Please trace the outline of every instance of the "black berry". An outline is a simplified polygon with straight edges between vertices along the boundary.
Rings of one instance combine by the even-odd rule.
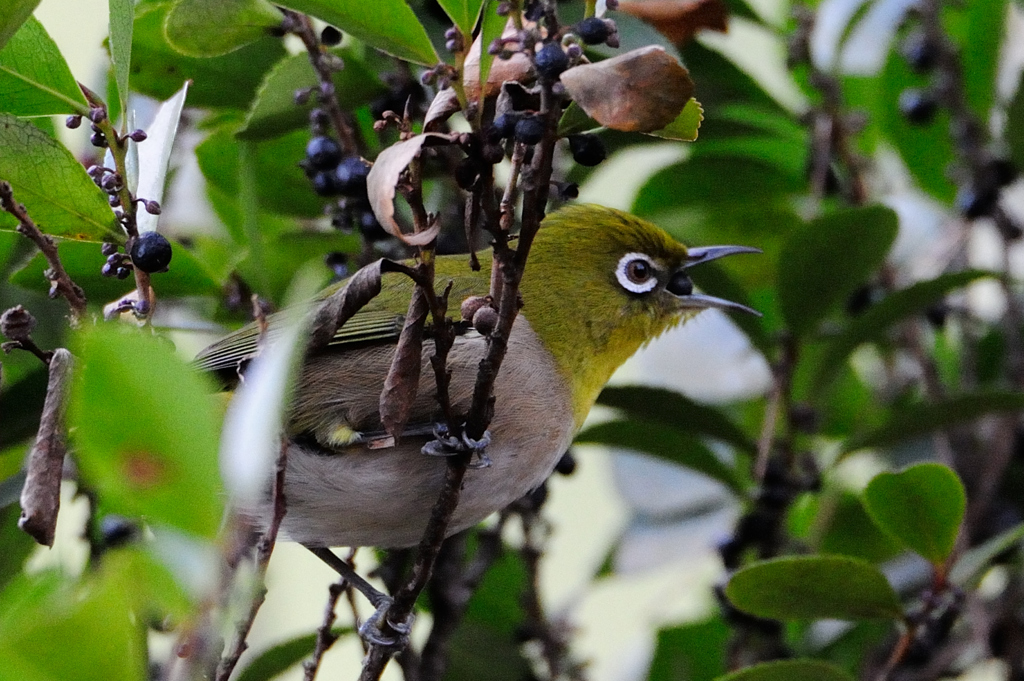
[[[535,116],[529,116],[521,119],[515,126],[515,139],[521,143],[531,145],[536,144],[543,139],[545,128],[543,121],[539,118]]]
[[[116,244],[109,242],[104,242],[101,247],[101,254],[108,257],[118,253],[118,247]]]
[[[902,114],[911,124],[920,125],[928,124],[933,120],[938,109],[938,103],[933,94],[924,90],[909,88],[901,93],[899,99],[899,108]]]
[[[605,160],[607,153],[604,145],[602,141],[597,135],[591,134],[581,134],[577,135],[569,135],[568,140],[572,156],[576,163],[585,166],[595,166]]]
[[[335,167],[341,159],[342,155],[342,151],[340,146],[334,139],[324,136],[318,136],[310,139],[306,147],[306,157],[308,165],[315,170],[329,170]]]
[[[315,172],[312,178],[312,185],[314,192],[321,196],[330,196],[338,194],[337,184],[334,171],[329,170]]]
[[[103,148],[107,147],[107,142],[106,138],[103,134],[99,132],[95,132],[90,138],[90,143],[94,146],[99,148]]]
[[[511,111],[495,117],[493,127],[498,139],[504,139],[512,137],[515,133],[515,128],[517,124],[524,117],[521,112]]]
[[[967,219],[972,220],[990,215],[998,200],[998,192],[965,185],[958,189],[955,200],[955,205],[958,211]]]
[[[137,143],[140,143],[148,138],[147,133],[140,129],[136,129],[128,136]]]
[[[82,115],[69,115],[66,119],[65,124],[67,128],[72,129],[76,129],[81,125],[82,119]]]
[[[534,65],[538,74],[543,80],[552,81],[557,80],[560,74],[567,69],[569,64],[568,58],[561,46],[555,42],[548,42],[535,54]]]
[[[938,60],[939,49],[926,35],[923,31],[918,30],[910,34],[901,46],[901,53],[913,70],[919,73],[926,73],[934,68]]]
[[[117,270],[116,266],[109,262],[105,262],[101,269],[101,275],[105,277],[111,277],[115,275]]]
[[[576,26],[575,31],[584,42],[589,45],[603,44],[609,36],[611,32],[605,21],[597,17],[590,17],[583,20]]]
[[[372,210],[364,210],[358,216],[358,225],[360,232],[367,241],[374,242],[385,240],[390,236],[378,222]]]
[[[338,164],[335,174],[335,184],[339,193],[350,196],[361,196],[366,194],[366,182],[370,167],[359,156],[350,156],[345,158]]]
[[[321,33],[320,37],[320,41],[323,45],[330,46],[338,45],[342,39],[342,33],[336,28],[332,26],[326,26]]]
[[[123,266],[116,268],[116,275],[117,279],[122,280],[127,279],[130,275],[131,271],[128,267]]]
[[[166,270],[172,258],[172,246],[164,236],[156,232],[146,232],[139,235],[132,245],[130,252],[131,262],[143,272],[152,273]]]
[[[461,188],[466,190],[470,190],[476,182],[480,174],[478,165],[474,159],[466,158],[460,161],[455,170],[455,177],[457,185]]]
[[[125,517],[111,514],[103,517],[100,524],[100,532],[103,542],[104,548],[113,548],[127,544],[135,538],[137,531],[137,526]]]
[[[571,451],[568,451],[562,455],[555,467],[555,471],[562,475],[567,476],[575,472],[577,465],[576,460]]]

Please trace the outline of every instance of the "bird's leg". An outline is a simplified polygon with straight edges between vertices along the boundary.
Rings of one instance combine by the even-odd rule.
[[[412,616],[404,622],[396,623],[385,619],[388,610],[393,602],[392,598],[374,587],[354,570],[352,566],[327,548],[306,546],[308,550],[337,572],[369,600],[375,611],[359,628],[358,633],[368,643],[387,647],[404,648],[411,630]],[[399,635],[395,637],[385,636],[382,632],[380,626],[381,621],[386,621],[389,627]]]
[[[451,435],[446,424],[439,423],[434,428],[435,439],[428,442],[422,447],[421,452],[426,455],[447,457],[458,454],[473,453],[477,459],[469,464],[469,468],[487,468],[492,464],[485,451],[491,440],[490,431],[485,431],[482,439],[476,440],[469,437],[464,431],[460,437]]]

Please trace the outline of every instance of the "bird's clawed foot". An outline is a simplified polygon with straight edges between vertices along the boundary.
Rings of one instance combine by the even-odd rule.
[[[412,626],[413,618],[412,614],[403,622],[393,622],[387,618],[387,613],[394,601],[391,597],[375,588],[355,571],[349,563],[343,560],[327,548],[306,546],[310,551],[338,573],[350,584],[367,598],[376,610],[358,629],[359,636],[367,643],[400,650],[407,645]],[[385,633],[382,623],[394,634]]]
[[[437,424],[434,429],[435,439],[428,442],[421,449],[422,453],[427,455],[444,457],[468,453],[475,455],[475,459],[471,460],[469,468],[487,468],[492,464],[485,451],[491,441],[490,431],[485,431],[482,437],[478,440],[471,439],[464,431],[460,437],[452,435],[445,424]]]
[[[414,615],[410,614],[406,620],[401,622],[393,622],[387,618],[387,613],[393,602],[391,598],[382,594],[383,599],[379,604],[375,604],[375,612],[359,627],[358,632],[361,638],[366,642],[370,644],[401,650],[407,645],[412,626]],[[394,635],[387,634],[382,627],[383,622]]]

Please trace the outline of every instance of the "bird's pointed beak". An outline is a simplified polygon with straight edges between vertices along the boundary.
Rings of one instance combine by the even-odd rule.
[[[738,303],[708,295],[693,293],[692,284],[686,274],[688,268],[726,256],[745,253],[763,253],[760,249],[751,247],[726,245],[689,248],[686,260],[673,276],[667,288],[678,297],[681,309],[706,309],[711,308],[726,311],[740,311],[760,317],[761,313],[747,306]]]
[[[730,255],[746,253],[763,253],[760,249],[752,247],[728,245],[722,245],[718,246],[713,246],[689,248],[687,258],[682,268],[687,268],[714,260]]]

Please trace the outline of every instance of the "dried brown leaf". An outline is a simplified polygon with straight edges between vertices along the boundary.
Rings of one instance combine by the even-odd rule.
[[[423,128],[425,132],[435,132],[452,115],[462,109],[454,89],[449,87],[439,91],[431,103],[426,113]]]
[[[325,348],[345,322],[353,316],[373,298],[380,293],[382,273],[396,270],[397,264],[385,259],[380,259],[363,267],[352,276],[344,287],[333,293],[321,303],[316,311],[310,330],[309,351]]]
[[[504,60],[495,56],[488,74],[484,90],[485,98],[497,95],[503,83],[508,81],[527,82],[533,79],[534,75],[531,61],[527,55],[517,51],[510,59]],[[481,36],[478,35],[467,54],[463,69],[463,84],[468,100],[477,101],[480,95],[480,59],[482,51],[485,47],[481,45]],[[512,37],[518,32],[510,18],[501,37]]]
[[[438,234],[441,225],[436,223],[420,232],[404,233],[394,218],[395,211],[394,202],[397,186],[403,172],[426,144],[437,141],[447,141],[449,137],[435,133],[424,133],[399,142],[383,150],[378,156],[367,177],[367,188],[370,204],[381,226],[390,234],[411,246],[421,246],[430,243]]]
[[[420,287],[416,287],[412,296],[405,321],[398,342],[395,354],[380,397],[379,409],[382,422],[386,432],[397,440],[402,434],[417,394],[422,364],[422,348],[424,332],[424,326],[429,308],[425,294]]]
[[[651,25],[677,46],[681,46],[691,41],[697,32],[704,29],[722,32],[726,32],[728,28],[728,9],[723,0],[622,0],[619,4],[618,10],[629,14]]]
[[[26,480],[22,490],[20,500],[22,511],[18,526],[42,545],[52,547],[60,502],[60,489],[66,446],[66,436],[64,418],[70,377],[73,365],[73,357],[69,351],[59,347],[54,352],[49,365],[49,376],[46,396],[36,440],[28,459]]]
[[[676,119],[693,94],[694,85],[686,69],[660,46],[648,46],[596,63],[576,66],[562,73],[561,80],[567,92],[587,114],[602,125],[617,130],[635,132],[650,132],[662,129]]]

